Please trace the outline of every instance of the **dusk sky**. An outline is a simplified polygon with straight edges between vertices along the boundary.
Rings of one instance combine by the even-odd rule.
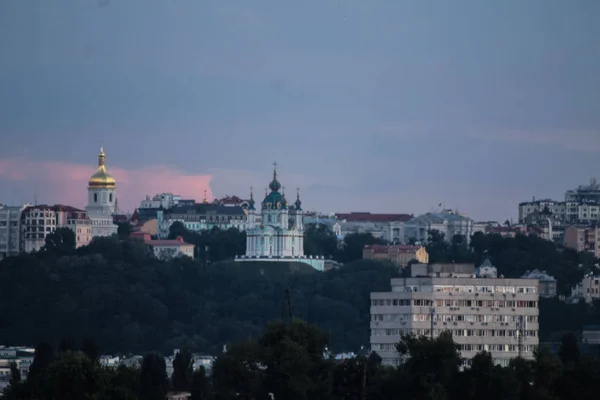
[[[99,149],[103,143],[109,171],[115,176],[120,207],[131,212],[147,193],[171,192],[201,200],[206,188],[210,197],[231,194],[247,197],[251,185],[260,200],[271,177],[273,160],[278,162],[278,173],[290,200],[299,186],[305,209],[327,212],[365,211],[419,214],[437,209],[439,202],[481,221],[516,217],[518,202],[537,197],[563,198],[565,191],[600,173],[600,0],[458,0],[446,1],[354,0],[1,0],[0,5],[0,203],[15,204],[38,199],[38,203],[85,206],[87,180],[95,171]]]

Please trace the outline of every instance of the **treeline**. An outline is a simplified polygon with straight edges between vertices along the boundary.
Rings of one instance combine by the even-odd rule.
[[[70,230],[57,230],[56,234],[49,235],[46,248],[36,254],[11,257],[0,262],[0,343],[4,345],[30,345],[45,340],[56,346],[62,337],[72,337],[79,341],[92,334],[107,353],[142,353],[153,349],[169,353],[176,348],[189,348],[194,351],[217,354],[225,343],[259,337],[267,322],[280,316],[286,288],[290,293],[293,315],[317,324],[331,334],[332,346],[336,351],[351,351],[369,345],[370,291],[388,291],[390,279],[398,275],[398,271],[392,267],[373,262],[355,261],[338,270],[320,274],[304,264],[212,262],[207,265],[201,260],[178,258],[168,262],[156,260],[146,246],[139,242],[114,238],[96,238],[90,245],[75,250]]]
[[[88,246],[76,249],[72,230],[60,229],[47,237],[45,248],[36,254],[11,257],[0,262],[0,343],[6,345],[29,345],[45,340],[57,345],[62,337],[72,337],[80,341],[89,334],[97,337],[101,348],[110,353],[142,353],[152,349],[170,353],[174,348],[189,348],[194,351],[217,354],[225,343],[258,337],[267,322],[281,315],[285,288],[290,291],[293,315],[316,324],[330,334],[332,351],[353,351],[369,345],[370,292],[390,290],[390,279],[400,275],[396,268],[380,263],[356,259],[365,242],[374,241],[371,235],[347,235],[343,248],[349,260],[341,269],[318,273],[304,264],[242,263],[222,261],[236,254],[242,235],[235,230],[205,232],[199,236],[209,247],[209,255],[195,260],[180,258],[167,262],[157,261],[144,245],[135,241],[98,237]],[[533,237],[506,238],[475,235],[469,247],[457,238],[448,244],[435,237],[427,245],[433,261],[479,262],[489,256],[504,276],[518,276],[527,269],[544,269],[559,276],[574,276],[563,288],[578,280],[585,271],[593,269],[595,260]],[[555,299],[541,299],[540,304],[540,339],[555,341],[560,332],[581,330],[582,325],[600,322],[600,305],[566,304]],[[320,240],[319,235],[331,236],[331,232],[307,230],[307,246],[334,246],[330,239]]]
[[[210,375],[201,368],[195,371],[189,350],[181,351],[173,361],[173,376],[167,377],[165,358],[155,353],[146,354],[139,368],[119,367],[115,369],[99,366],[96,351],[81,351],[63,347],[56,358],[48,344],[39,344],[27,380],[22,382],[14,365],[10,385],[5,392],[7,400],[78,400],[82,399],[139,400],[162,400],[170,390],[190,392],[192,400],[275,399],[298,400],[394,400],[399,398],[442,400],[487,399],[491,400],[596,399],[600,388],[600,364],[598,358],[582,355],[574,334],[564,335],[556,357],[546,348],[538,349],[533,360],[513,359],[507,367],[496,366],[488,352],[478,353],[466,366],[450,334],[445,332],[435,339],[405,335],[396,346],[397,351],[406,361],[397,367],[385,367],[376,354],[362,354],[355,358],[337,361],[328,354],[328,334],[315,326],[296,320],[270,323],[258,339],[238,342],[216,358]]]

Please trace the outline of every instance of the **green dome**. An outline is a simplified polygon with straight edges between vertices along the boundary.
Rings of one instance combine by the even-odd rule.
[[[273,191],[267,195],[263,201],[262,204],[263,209],[267,208],[268,209],[287,209],[288,207],[287,201],[283,195],[277,191]]]

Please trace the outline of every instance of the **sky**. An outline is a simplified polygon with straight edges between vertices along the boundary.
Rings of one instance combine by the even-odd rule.
[[[62,203],[84,208],[87,197],[87,180],[95,171],[100,145],[104,146],[108,170],[116,177],[120,209],[132,211],[146,195],[171,192],[199,200],[236,194],[247,198],[252,185],[258,200],[271,179],[273,161],[290,200],[299,187],[305,209],[332,212],[366,211],[420,214],[438,210],[439,203],[480,220],[503,220],[517,216],[517,204],[535,197],[563,199],[565,191],[600,175],[600,2],[596,0],[411,1],[391,0],[51,0],[2,0],[0,4],[0,203]]]

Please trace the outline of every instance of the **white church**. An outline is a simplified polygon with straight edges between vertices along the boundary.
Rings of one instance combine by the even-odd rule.
[[[105,236],[110,236],[117,233],[118,227],[113,221],[113,215],[117,209],[116,186],[116,181],[107,171],[105,163],[106,157],[102,147],[98,157],[98,168],[88,181],[88,203],[85,209],[87,217],[91,220],[92,237]]]
[[[296,201],[291,205],[287,202],[281,185],[277,178],[276,163],[272,180],[269,185],[270,193],[265,193],[265,197],[261,204],[261,224],[256,223],[257,217],[254,198],[252,191],[248,209],[248,228],[246,232],[247,239],[245,256],[237,257],[235,261],[257,261],[288,262],[292,261],[305,263],[320,271],[324,269],[324,257],[305,256],[303,251],[304,241],[303,212],[298,190]]]

